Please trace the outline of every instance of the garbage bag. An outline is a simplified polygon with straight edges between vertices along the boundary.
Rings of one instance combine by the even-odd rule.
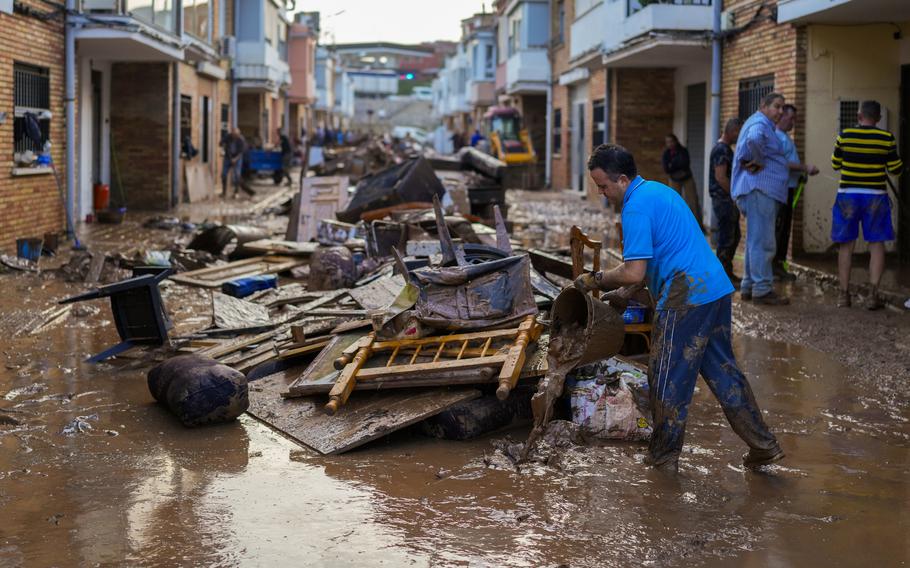
[[[422,430],[426,435],[438,438],[454,440],[467,440],[493,431],[508,425],[517,419],[529,420],[531,416],[530,400],[535,390],[517,387],[506,401],[501,401],[493,394],[454,405],[434,416],[423,421]]]
[[[578,368],[567,383],[572,419],[586,437],[605,440],[647,441],[652,431],[648,410],[641,407],[647,399],[647,375],[629,365],[615,363],[615,358]]]
[[[248,409],[249,404],[247,379],[242,373],[207,357],[192,354],[178,356],[167,360],[150,370],[148,374],[148,387],[155,400],[167,406],[181,421],[185,426],[192,427],[206,424],[232,421]]]

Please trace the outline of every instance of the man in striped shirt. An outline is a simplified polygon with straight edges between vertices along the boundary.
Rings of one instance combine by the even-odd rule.
[[[864,240],[869,244],[870,255],[869,276],[872,290],[864,306],[872,311],[884,307],[876,292],[884,269],[885,254],[884,242],[895,239],[891,216],[891,208],[886,186],[888,173],[899,175],[903,166],[893,134],[875,126],[882,116],[879,102],[871,100],[862,102],[858,116],[859,126],[844,129],[837,138],[832,158],[832,167],[842,173],[832,216],[832,240],[839,244],[838,266],[840,286],[839,307],[850,307],[849,283],[852,257],[861,222]]]

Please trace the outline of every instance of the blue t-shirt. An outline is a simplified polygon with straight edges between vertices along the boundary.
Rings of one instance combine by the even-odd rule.
[[[626,190],[621,213],[624,261],[647,259],[646,275],[649,288],[657,303],[657,309],[677,309],[709,303],[732,293],[734,289],[722,266],[703,235],[695,218],[684,199],[673,189],[659,182],[647,181],[638,175]]]

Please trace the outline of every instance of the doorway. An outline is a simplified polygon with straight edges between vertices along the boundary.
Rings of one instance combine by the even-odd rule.
[[[700,216],[704,219],[706,198],[705,185],[705,140],[707,92],[706,82],[687,86],[686,101],[686,144],[690,157],[690,165],[699,198]]]
[[[202,162],[207,164],[210,160],[210,156],[211,150],[210,146],[211,132],[211,120],[210,122],[211,109],[210,98],[207,96],[203,96],[201,100],[202,109],[201,110],[202,115],[201,134],[201,142]]]
[[[91,172],[91,180],[92,184],[97,184],[102,182],[102,148],[103,124],[102,73],[97,70],[91,70],[92,105],[91,136],[92,155]]]

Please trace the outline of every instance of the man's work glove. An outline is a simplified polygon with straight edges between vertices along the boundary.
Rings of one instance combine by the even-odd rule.
[[[601,301],[608,302],[611,307],[621,314],[626,310],[629,300],[624,293],[622,293],[620,289],[614,289],[600,296]]]
[[[577,277],[574,282],[574,286],[583,293],[587,293],[591,291],[600,289],[595,277],[595,272],[586,272]]]

